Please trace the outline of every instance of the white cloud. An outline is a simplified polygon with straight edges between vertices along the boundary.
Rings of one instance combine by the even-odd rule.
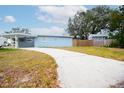
[[[16,21],[14,17],[12,16],[5,16],[4,18],[4,22],[7,23],[14,23]]]
[[[56,36],[60,35],[58,36],[63,35],[65,35],[65,30],[63,28],[54,26],[53,27],[47,28],[32,28],[31,30],[31,34],[34,35],[50,35],[55,36],[58,35]],[[67,35],[67,34],[66,33],[66,35]]]
[[[39,20],[51,23],[52,21],[50,17],[46,15],[41,15],[37,17]]]
[[[68,20],[68,18],[74,16],[77,12],[78,11],[86,11],[87,9],[83,6],[73,6],[67,5],[69,6],[38,6],[38,9],[37,16],[39,20],[47,22],[58,23],[66,24],[66,23]]]

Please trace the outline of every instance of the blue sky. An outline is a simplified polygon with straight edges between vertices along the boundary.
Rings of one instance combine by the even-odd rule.
[[[29,28],[32,32],[34,34],[52,34],[54,35],[65,34],[65,30],[67,25],[67,21],[69,17],[73,16],[77,11],[81,10],[86,11],[88,9],[90,9],[96,6],[91,5],[91,6],[86,5],[84,6],[11,6],[13,5],[9,6],[1,5],[0,8],[0,33],[1,33],[6,30],[11,30],[11,28],[16,27],[24,27]],[[116,8],[118,6],[111,6],[112,8]]]

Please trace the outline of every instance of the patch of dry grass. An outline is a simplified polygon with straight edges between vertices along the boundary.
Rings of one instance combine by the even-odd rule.
[[[12,51],[0,51],[0,87],[28,87],[32,88],[39,87],[47,88],[56,87],[60,87],[58,86],[57,77],[57,63],[56,65],[55,60],[48,55],[43,53],[31,51],[23,50],[16,50]]]
[[[111,48],[99,47],[70,47],[66,48],[60,48],[63,49],[77,52],[85,53],[90,55],[94,55],[102,57],[114,59],[124,61],[124,49],[115,48]]]

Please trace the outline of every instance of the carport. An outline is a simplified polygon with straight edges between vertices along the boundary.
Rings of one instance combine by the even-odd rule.
[[[34,47],[34,39],[35,37],[29,34],[17,33],[8,33],[10,34],[6,34],[2,35],[3,37],[8,39],[12,41],[11,44],[13,46],[16,48],[23,47]]]

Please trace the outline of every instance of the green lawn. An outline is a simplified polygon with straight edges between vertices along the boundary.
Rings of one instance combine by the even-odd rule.
[[[63,49],[73,51],[84,53],[91,55],[94,55],[102,57],[114,59],[124,61],[124,49],[115,48],[111,48],[99,47],[70,47],[66,48],[60,48]]]
[[[17,49],[12,48],[14,49],[8,48],[0,48],[0,52],[7,52],[12,51],[16,51]]]
[[[57,77],[57,64],[56,64],[54,59],[48,55],[43,53],[31,51],[11,49],[0,49],[0,87],[31,87],[29,88],[38,87],[48,88],[53,87],[60,87],[58,86]]]

